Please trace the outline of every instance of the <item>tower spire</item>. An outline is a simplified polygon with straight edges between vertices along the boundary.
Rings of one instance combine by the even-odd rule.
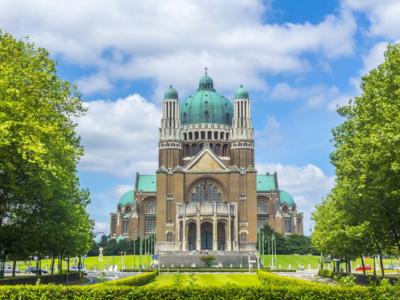
[[[208,73],[207,75],[208,68],[207,67],[203,68],[205,69],[205,74],[207,77]]]

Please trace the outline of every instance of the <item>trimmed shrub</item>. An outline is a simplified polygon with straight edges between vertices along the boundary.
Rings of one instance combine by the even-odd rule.
[[[325,269],[320,269],[318,273],[319,276],[331,278],[333,279],[335,277],[335,273],[331,270]]]
[[[136,275],[131,276],[124,278],[116,280],[108,281],[103,283],[99,283],[102,285],[113,286],[142,286],[154,281],[158,274],[158,273],[157,269],[155,271],[147,273]]]
[[[302,286],[279,285],[281,286],[247,287],[236,287],[232,286],[220,287],[186,287],[182,288],[170,287],[134,287],[120,286],[116,287],[108,286],[85,287],[75,286],[20,286],[0,287],[0,300],[6,300],[29,299],[33,300],[74,299],[96,300],[109,299],[116,299],[120,300],[127,299],[160,299],[164,300],[175,299],[274,299],[305,299],[312,300],[329,299],[333,300],[340,299],[367,299],[400,299],[400,290],[392,287],[380,288],[351,287],[347,288],[327,285]]]

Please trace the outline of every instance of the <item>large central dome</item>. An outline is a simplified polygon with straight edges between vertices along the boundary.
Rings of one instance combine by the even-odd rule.
[[[185,100],[181,105],[181,116],[180,116],[182,124],[189,124],[212,123],[232,125],[233,107],[229,100],[216,92],[213,86],[213,79],[206,74],[200,78],[199,86],[196,92]]]

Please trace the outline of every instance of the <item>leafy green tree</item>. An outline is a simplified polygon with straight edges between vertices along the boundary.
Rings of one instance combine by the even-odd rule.
[[[318,248],[350,255],[360,251],[381,255],[393,247],[400,249],[400,45],[389,45],[385,53],[385,62],[362,78],[361,88],[363,92],[347,105],[338,109],[339,114],[345,121],[333,130],[333,134],[335,150],[331,156],[331,160],[336,169],[337,180],[330,199],[318,208],[314,215],[316,226],[313,237]],[[340,241],[340,245],[333,245],[335,240]],[[381,259],[381,267],[383,275],[383,264]]]
[[[55,63],[45,49],[35,47],[33,43],[15,39],[9,34],[0,32],[0,212],[0,251],[3,262],[7,256],[12,257],[32,255],[40,257],[54,253],[55,245],[71,245],[68,252],[81,251],[89,247],[86,240],[90,240],[91,221],[84,210],[87,203],[82,202],[76,166],[83,152],[79,137],[76,133],[73,118],[82,115],[85,111],[77,90],[68,82],[58,77]],[[82,242],[78,245],[72,246],[71,239]]]

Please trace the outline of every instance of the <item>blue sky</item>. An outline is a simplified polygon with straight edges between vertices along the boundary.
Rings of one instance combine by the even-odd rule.
[[[332,150],[331,129],[341,122],[334,109],[360,93],[360,77],[383,61],[383,53],[387,44],[399,41],[400,32],[400,1],[349,0],[345,1],[292,0],[268,1],[244,0],[197,1],[193,0],[157,1],[90,0],[86,1],[4,0],[0,2],[0,28],[20,38],[28,37],[39,46],[47,48],[57,61],[60,76],[77,84],[83,99],[89,108],[87,115],[77,120],[79,133],[86,152],[79,165],[79,173],[82,186],[89,188],[92,194],[92,201],[89,210],[96,223],[96,230],[108,232],[108,214],[114,210],[120,195],[133,186],[135,173],[154,173],[157,163],[157,144],[162,92],[171,84],[177,89],[182,101],[197,88],[198,80],[207,65],[217,91],[231,99],[236,88],[242,83],[251,93],[253,123],[256,131],[256,167],[259,172],[278,171],[280,185],[295,197],[299,210],[305,212],[305,229],[308,234],[311,227],[310,215],[314,207],[333,187],[335,172],[329,161],[329,154]]]

